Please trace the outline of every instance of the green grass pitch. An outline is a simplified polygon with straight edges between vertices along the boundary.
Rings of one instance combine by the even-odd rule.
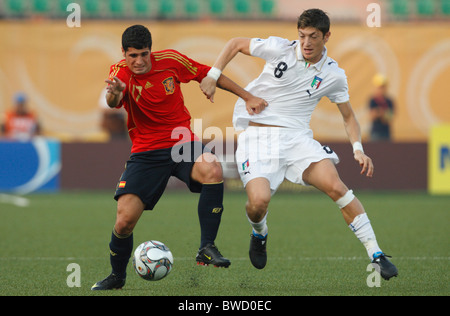
[[[0,295],[41,295],[88,296],[103,295],[220,296],[377,295],[449,295],[450,234],[448,229],[450,220],[450,196],[432,196],[416,192],[394,193],[356,192],[368,213],[382,249],[389,254],[399,270],[399,277],[386,281],[382,280],[379,287],[369,287],[367,281],[372,273],[366,270],[369,262],[364,248],[345,224],[336,205],[326,196],[315,192],[277,193],[273,198],[269,210],[268,264],[264,270],[253,269],[248,257],[250,227],[244,213],[245,193],[226,192],[222,223],[216,243],[223,255],[233,261],[229,269],[196,266],[195,257],[199,243],[199,227],[197,215],[198,195],[184,192],[166,192],[153,211],[144,212],[134,232],[134,248],[143,241],[154,239],[166,243],[174,255],[174,269],[165,279],[155,282],[144,281],[136,275],[130,261],[126,286],[120,291],[92,292],[89,287],[110,273],[108,244],[115,218],[116,204],[110,192],[67,192],[56,194],[35,194],[26,197],[31,201],[28,207],[19,207],[7,202],[0,203]],[[69,287],[66,282],[72,271],[66,269],[71,262],[80,266],[80,287]]]

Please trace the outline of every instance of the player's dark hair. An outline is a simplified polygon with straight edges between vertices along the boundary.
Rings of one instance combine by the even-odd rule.
[[[308,9],[303,12],[298,19],[297,29],[302,29],[308,27],[312,27],[316,28],[321,31],[323,35],[329,32],[330,26],[330,20],[327,14],[323,11],[319,9]]]
[[[152,39],[150,31],[146,27],[142,25],[134,25],[129,27],[123,32],[122,39],[122,47],[125,52],[131,47],[137,49],[141,49],[148,48],[151,50],[152,43]]]

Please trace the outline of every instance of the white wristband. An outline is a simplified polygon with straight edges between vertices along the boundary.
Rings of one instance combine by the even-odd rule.
[[[354,142],[353,145],[353,152],[354,154],[356,150],[360,150],[363,154],[364,152],[363,147],[361,143],[357,141],[358,142]]]
[[[221,75],[222,71],[220,69],[213,67],[212,67],[208,73],[207,76],[217,81]]]

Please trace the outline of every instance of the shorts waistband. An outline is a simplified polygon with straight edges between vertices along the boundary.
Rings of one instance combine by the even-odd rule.
[[[271,125],[258,123],[250,121],[249,124],[249,126],[260,127],[272,127],[285,128],[285,127],[277,125]]]

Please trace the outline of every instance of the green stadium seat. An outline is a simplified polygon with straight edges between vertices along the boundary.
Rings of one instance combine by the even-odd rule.
[[[223,14],[225,10],[225,5],[224,0],[210,0],[210,6],[209,4],[210,12],[213,14]]]
[[[273,13],[274,5],[274,1],[272,0],[260,0],[259,3],[261,12],[264,14],[271,14]]]
[[[450,0],[441,0],[441,10],[442,14],[446,15],[450,15]]]
[[[175,11],[175,5],[173,0],[159,0],[159,14],[164,17],[167,17],[173,15]]]
[[[406,16],[410,13],[409,12],[408,0],[391,0],[390,3],[391,13],[397,16]]]
[[[57,15],[63,17],[68,15],[70,13],[67,11],[67,7],[69,4],[75,2],[72,0],[58,0],[58,3],[55,11]]]
[[[417,8],[417,13],[421,16],[429,16],[434,14],[434,1],[432,0],[417,0],[416,4]]]
[[[184,0],[184,10],[186,14],[190,16],[192,15],[196,15],[199,13],[200,7],[199,0]]]
[[[24,0],[8,0],[8,6],[9,10],[13,12],[14,13],[19,13],[23,12],[24,8]]]
[[[119,15],[123,14],[124,5],[123,0],[109,0],[109,2],[108,4],[110,12],[114,15]]]
[[[48,1],[46,0],[34,0],[33,3],[33,10],[34,12],[43,13],[47,12],[49,8]]]
[[[62,12],[66,12],[67,6],[74,1],[70,0],[59,0],[58,6],[58,10]]]
[[[91,15],[95,15],[98,14],[99,10],[99,4],[98,0],[85,0],[85,9],[87,13]]]
[[[245,14],[250,12],[250,4],[248,0],[234,0],[234,7],[235,11],[239,13],[243,13]]]
[[[144,15],[148,13],[149,13],[149,1],[145,0],[134,0],[134,9],[136,14],[139,15]]]

